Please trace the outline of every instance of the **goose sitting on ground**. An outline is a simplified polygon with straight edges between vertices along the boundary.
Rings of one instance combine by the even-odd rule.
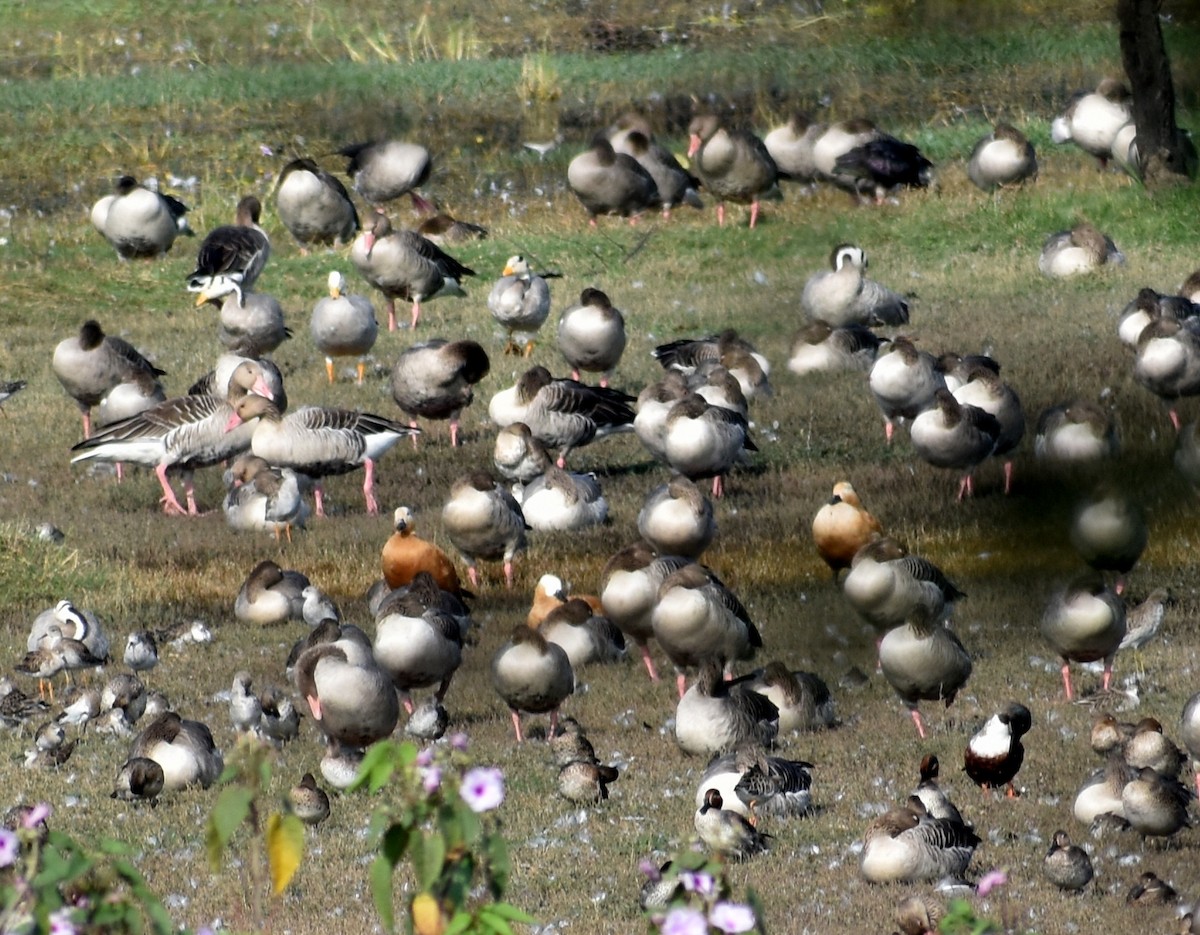
[[[546,737],[554,736],[560,705],[574,690],[574,674],[566,652],[559,646],[549,642],[536,630],[524,625],[518,625],[513,630],[509,641],[499,648],[491,661],[491,676],[493,687],[510,710],[517,743],[524,741],[520,720],[520,712],[550,713],[550,727]]]
[[[1068,277],[1094,271],[1105,265],[1123,265],[1125,257],[1110,238],[1090,223],[1082,222],[1071,229],[1050,235],[1045,242],[1039,257],[1039,268],[1044,275],[1054,278]]]
[[[904,806],[889,811],[876,819],[868,826],[860,859],[860,870],[864,878],[870,883],[915,882],[936,882],[948,877],[954,880],[962,879],[980,839],[970,827],[950,820],[931,818],[918,798],[911,796]]]
[[[461,589],[456,569],[450,559],[439,547],[415,535],[415,518],[413,510],[406,506],[400,506],[394,512],[393,533],[385,543],[381,553],[382,574],[389,588],[395,589],[410,584],[419,573],[426,572],[431,575],[439,588],[457,594]]]
[[[91,219],[94,226],[114,248],[122,260],[137,258],[162,256],[169,251],[178,235],[194,235],[186,220],[187,206],[177,199],[141,185],[132,176],[124,175],[117,180],[113,194],[102,197],[92,208]]]
[[[937,621],[924,606],[919,606],[910,614],[906,623],[888,632],[879,645],[879,660],[883,674],[909,710],[920,737],[924,740],[926,733],[917,705],[920,700],[944,701],[948,708],[971,674],[972,666],[970,657],[955,634]]]
[[[937,390],[945,387],[945,380],[937,368],[937,361],[931,353],[917,349],[911,338],[900,336],[892,339],[889,347],[878,355],[868,375],[868,387],[883,413],[885,424],[885,436],[889,445],[894,435],[894,422],[899,419],[913,419],[932,404]]]
[[[799,375],[820,372],[865,371],[870,369],[882,340],[866,327],[856,325],[834,328],[821,321],[813,321],[802,327],[793,340],[787,365],[788,370]]]
[[[252,290],[270,255],[269,237],[259,225],[262,207],[260,202],[254,195],[247,195],[238,202],[233,225],[219,226],[206,236],[199,249],[196,267],[187,277],[189,291],[201,293],[197,305],[203,304],[207,296],[219,297],[232,292],[240,305],[243,299],[243,290]]]
[[[767,755],[763,747],[753,742],[741,745],[731,752],[715,756],[710,761],[698,785],[695,799],[697,807],[702,806],[706,791],[714,789],[720,793],[725,808],[740,814],[754,824],[758,817],[787,818],[808,815],[812,809],[812,763]]]
[[[722,795],[715,788],[704,791],[704,801],[694,815],[694,825],[703,844],[721,859],[742,862],[767,851],[769,836],[757,830],[745,817],[733,810],[725,809]]]
[[[329,383],[335,383],[334,357],[357,357],[357,383],[362,386],[366,365],[365,359],[376,342],[378,330],[374,306],[364,296],[347,293],[345,280],[341,272],[334,270],[328,276],[328,296],[319,300],[313,308],[310,324],[310,329],[314,344],[325,357],[326,370]]]
[[[326,737],[330,751],[341,747],[364,748],[388,736],[395,730],[399,717],[399,701],[391,677],[375,662],[370,645],[361,634],[343,637],[333,642],[318,644],[303,652],[295,665],[294,680],[297,690],[304,699],[316,726]]]
[[[626,345],[625,322],[622,313],[612,305],[607,295],[598,289],[588,287],[583,290],[578,304],[570,306],[559,317],[557,337],[559,350],[572,368],[572,379],[578,380],[582,371],[601,374],[600,386],[607,387],[609,376],[619,361]]]
[[[157,718],[138,735],[131,746],[128,760],[143,758],[155,761],[163,770],[163,791],[174,791],[194,784],[207,789],[218,779],[224,768],[223,758],[216,746],[210,729],[202,722],[183,719],[176,712],[168,711]]]
[[[1149,287],[1143,287],[1134,298],[1122,311],[1118,320],[1118,335],[1122,343],[1136,352],[1141,333],[1149,324],[1163,318],[1182,322],[1200,317],[1200,308],[1187,298],[1181,295],[1164,295]]]
[[[639,393],[635,406],[636,412],[633,427],[639,441],[654,458],[665,463],[665,440],[666,418],[673,406],[687,396],[690,391],[685,377],[680,371],[668,370],[662,379],[649,384]],[[1200,477],[1200,467],[1196,473]]]
[[[542,475],[522,487],[516,495],[529,528],[541,531],[572,531],[603,523],[608,517],[609,506],[595,474],[570,473],[549,464]]]
[[[847,481],[840,481],[834,484],[831,499],[819,508],[812,522],[812,537],[818,553],[830,568],[836,584],[840,571],[851,567],[854,558],[865,545],[884,534],[881,524],[863,505],[852,485]]]
[[[236,530],[262,530],[274,533],[277,541],[285,534],[290,542],[293,525],[303,528],[311,511],[303,497],[302,485],[297,474],[289,468],[277,469],[270,466],[264,459],[244,453],[236,459],[226,474],[227,493],[222,505],[227,523]]]
[[[1088,400],[1075,400],[1046,408],[1040,413],[1036,424],[1034,450],[1038,458],[1065,465],[1081,465],[1094,463],[1115,457],[1119,449],[1116,427],[1111,414],[1099,405]]]
[[[551,303],[549,286],[546,277],[535,273],[529,263],[523,256],[515,255],[507,261],[500,278],[494,284],[486,301],[494,320],[507,332],[504,354],[521,354],[526,357],[531,355],[534,345],[531,335],[538,331],[549,315]],[[523,349],[519,348],[514,338],[516,332],[525,334],[527,339]]]
[[[234,607],[235,618],[243,621],[267,625],[303,619],[304,589],[310,585],[309,579],[301,573],[293,570],[284,570],[273,560],[264,560],[256,565],[247,577],[239,590]]]
[[[1036,178],[1038,170],[1035,150],[1024,134],[1007,122],[1000,122],[975,145],[969,159],[967,173],[970,181],[985,192]]]
[[[691,379],[703,375],[716,366],[722,366],[735,377],[747,401],[772,394],[769,381],[770,365],[766,357],[756,351],[753,345],[738,336],[735,330],[727,329],[719,333],[696,339],[681,339],[657,346],[652,353],[664,369],[678,371]]]
[[[1069,665],[1072,661],[1082,663],[1104,660],[1103,690],[1108,692],[1111,680],[1113,659],[1126,632],[1126,620],[1124,602],[1097,578],[1081,578],[1054,593],[1043,614],[1040,627],[1042,635],[1062,659],[1062,675],[1066,700],[1074,700],[1070,678]]]
[[[597,215],[616,215],[630,218],[632,223],[643,211],[661,205],[661,199],[653,176],[631,155],[615,151],[611,142],[602,133],[595,136],[589,149],[573,158],[567,168],[567,184],[587,211],[589,225],[595,227]]]
[[[393,368],[391,376],[391,393],[397,404],[412,420],[411,425],[415,430],[417,417],[432,419],[448,419],[451,447],[458,447],[459,415],[473,400],[473,389],[490,371],[490,361],[482,346],[470,340],[448,342],[442,338],[414,345],[402,352]]]
[[[815,122],[807,114],[797,113],[791,116],[786,123],[769,131],[763,139],[765,147],[775,162],[781,179],[802,183],[813,183],[818,177],[814,151],[815,142],[826,129],[825,125]]]
[[[688,157],[704,188],[718,200],[717,209],[718,223],[723,226],[725,218],[724,202],[750,203],[749,228],[756,226],[760,210],[760,198],[769,197],[777,199],[781,197],[778,186],[778,169],[762,140],[749,132],[726,130],[714,114],[696,116],[690,123]]]
[[[525,518],[517,501],[485,471],[475,471],[461,477],[451,486],[449,497],[442,510],[442,522],[448,536],[467,562],[469,579],[473,588],[480,586],[476,564],[477,559],[503,560],[506,586],[512,588],[514,574],[513,557],[525,548]]]
[[[632,639],[637,646],[651,680],[656,682],[659,678],[647,643],[654,635],[652,615],[660,586],[669,575],[691,561],[683,557],[671,555],[661,556],[645,542],[639,541],[619,551],[610,558],[602,571],[601,601],[605,613],[624,634]]]
[[[639,534],[660,554],[684,556],[695,560],[710,544],[718,531],[712,505],[696,484],[682,474],[674,474],[667,483],[654,488],[647,495],[639,512],[637,522]]]
[[[1127,87],[1120,80],[1106,77],[1100,81],[1094,91],[1076,93],[1069,103],[1067,109],[1052,122],[1051,132],[1052,140],[1058,144],[1072,142],[1098,159],[1101,168],[1105,167],[1112,151],[1116,134],[1132,120],[1132,97]]]
[[[975,468],[994,451],[1001,432],[1001,426],[996,417],[982,408],[958,402],[950,391],[943,387],[935,391],[934,404],[913,419],[910,430],[913,447],[919,457],[931,465],[964,472],[958,487],[958,501],[973,494],[973,473]]]
[[[766,697],[776,706],[779,712],[779,733],[814,731],[830,727],[835,723],[835,706],[827,684],[818,676],[812,673],[791,669],[776,659],[763,668],[741,677],[737,682]]]
[[[306,255],[310,244],[335,245],[349,243],[361,227],[357,211],[344,185],[336,177],[321,169],[311,158],[297,158],[288,163],[281,171],[275,188],[276,208],[280,220],[300,245],[301,255]]]
[[[830,255],[830,269],[815,273],[806,281],[801,297],[801,306],[807,316],[814,321],[821,321],[835,328],[856,325],[867,326],[908,324],[909,310],[907,301],[898,294],[865,276],[868,263],[864,250],[854,245],[843,243],[835,246]]]
[[[354,187],[369,205],[377,206],[408,194],[417,212],[430,213],[436,209],[415,190],[429,179],[432,163],[428,150],[421,145],[397,140],[383,140],[350,144],[337,152],[348,159],[346,173],[352,180]]]
[[[633,157],[651,177],[655,184],[664,219],[669,219],[671,210],[674,206],[683,204],[700,210],[704,205],[698,194],[699,180],[683,169],[674,155],[668,150],[652,141],[648,135],[638,130],[632,130],[625,136],[622,144],[613,143],[614,148]]]
[[[1169,838],[1190,825],[1188,811],[1191,797],[1187,789],[1175,777],[1161,774],[1145,766],[1122,788],[1122,801],[1125,819],[1142,838],[1151,837]]]

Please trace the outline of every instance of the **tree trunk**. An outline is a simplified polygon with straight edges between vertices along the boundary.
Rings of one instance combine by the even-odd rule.
[[[1143,178],[1148,187],[1180,181],[1194,174],[1196,153],[1189,139],[1178,130],[1175,120],[1175,99],[1169,61],[1166,54],[1159,19],[1160,0],[1116,0],[1116,11],[1123,65],[1131,85],[1137,148]]]

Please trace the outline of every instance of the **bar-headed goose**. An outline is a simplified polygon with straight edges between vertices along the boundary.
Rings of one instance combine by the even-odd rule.
[[[504,354],[521,354],[526,357],[531,354],[534,346],[532,335],[538,331],[549,315],[551,300],[549,286],[545,277],[535,273],[526,258],[516,254],[508,259],[500,277],[492,287],[487,300],[488,308],[496,322],[505,330],[507,337]],[[526,335],[526,342],[523,349],[519,347],[514,337],[515,332]]]
[[[262,207],[258,198],[249,194],[240,200],[236,208],[234,224],[217,227],[206,236],[200,247],[195,268],[187,277],[189,291],[199,293],[198,306],[211,296],[215,297],[233,292],[241,305],[244,290],[251,290],[270,256],[270,242],[266,233],[259,225]]]
[[[378,332],[375,308],[365,296],[347,293],[345,279],[341,271],[333,270],[327,275],[328,295],[320,299],[314,306],[310,321],[310,331],[315,345],[324,356],[328,380],[332,384],[335,380],[334,357],[357,357],[357,381],[360,386],[365,376],[366,358],[376,341]]]
[[[814,274],[806,281],[801,297],[801,307],[810,319],[823,322],[834,328],[852,326],[902,325],[909,322],[908,302],[900,295],[865,276],[868,263],[864,250],[852,244],[842,243],[833,248],[829,261],[831,268]]]

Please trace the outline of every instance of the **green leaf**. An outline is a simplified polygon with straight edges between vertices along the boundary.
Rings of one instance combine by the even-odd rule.
[[[102,838],[99,843],[99,850],[106,855],[119,856],[128,856],[133,853],[133,849],[124,842],[110,838]]]
[[[756,891],[751,887],[747,886],[746,893],[746,901],[754,913],[756,919],[757,929],[760,935],[766,935],[766,929],[764,919],[765,915],[763,905]]]
[[[474,916],[459,909],[451,918],[443,935],[461,935],[470,929],[474,921]]]
[[[237,827],[246,820],[249,815],[253,797],[251,790],[238,786],[228,786],[221,791],[209,817],[206,835],[206,842],[210,866],[215,870],[220,870],[222,854]]]
[[[381,840],[379,850],[381,856],[389,862],[390,866],[394,868],[401,860],[409,843],[410,831],[407,827],[400,825],[393,825],[386,830]]]
[[[502,835],[497,832],[487,836],[484,845],[484,849],[487,862],[487,871],[489,891],[494,899],[498,900],[502,898],[507,886],[511,869],[507,845]]]
[[[491,912],[509,921],[525,924],[532,924],[536,923],[536,919],[526,913],[522,910],[508,903],[502,902],[498,902],[491,905],[489,909]]]
[[[387,740],[377,742],[368,749],[361,763],[357,774],[347,791],[357,791],[366,785],[371,793],[377,792],[388,782],[396,767],[396,744]]]
[[[374,903],[382,925],[386,932],[394,932],[395,925],[393,895],[393,864],[382,852],[372,861],[369,871],[370,885]]]
[[[273,895],[278,896],[286,890],[300,865],[304,848],[304,826],[299,818],[291,814],[285,815],[274,813],[268,817],[266,831],[267,852],[271,878]]]
[[[513,935],[512,929],[504,917],[492,912],[492,906],[488,905],[481,907],[478,911],[478,920],[485,926],[499,935]]]
[[[413,836],[410,845],[414,868],[420,888],[431,891],[441,874],[445,862],[446,846],[441,834],[433,831]]]

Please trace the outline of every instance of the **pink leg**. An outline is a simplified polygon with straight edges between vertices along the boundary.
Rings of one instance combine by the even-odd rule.
[[[323,503],[323,485],[319,483],[314,485],[313,492],[316,516],[320,518],[325,518],[325,513]]]
[[[1175,409],[1172,407],[1169,411],[1169,416],[1174,428],[1177,433],[1181,430],[1181,421]]]
[[[178,500],[166,477],[167,465],[159,464],[155,469],[155,473],[164,492],[162,501],[164,512],[168,514],[183,515],[187,512]]]
[[[560,455],[556,461],[556,465],[560,470],[565,469],[565,455]]]
[[[722,475],[717,475],[713,477],[712,489],[714,498],[721,499],[724,495],[724,487]]]
[[[1102,681],[1102,690],[1107,693],[1110,689],[1112,674],[1112,669],[1114,658],[1111,656],[1105,659]]]
[[[671,215],[670,208],[665,206],[662,212],[662,216],[664,220],[669,220]]]
[[[452,448],[458,446],[459,420],[456,418],[451,418],[449,425],[449,431]]]
[[[921,716],[916,708],[911,709],[911,716],[916,726],[920,739],[926,739],[926,733]]]
[[[890,420],[885,419],[885,438],[888,445],[892,444],[894,433],[894,423]]]
[[[416,329],[420,315],[420,304],[419,300],[414,300],[412,310],[411,325],[412,329]]]
[[[414,710],[414,706],[411,697],[408,693],[405,693],[402,702],[406,712],[411,716]]]
[[[397,327],[395,304],[395,299],[389,298],[387,302],[388,318],[388,328],[389,332],[395,331]]]
[[[414,449],[418,447],[418,434],[412,434],[411,438]],[[415,430],[419,428],[417,420],[414,419],[409,422],[410,428]]]
[[[609,384],[608,374],[606,373],[600,378],[599,385],[603,388],[608,388]]]
[[[479,587],[479,576],[477,566],[473,564],[468,566],[467,572],[469,580],[473,588],[478,589]]]
[[[374,482],[374,461],[368,457],[364,462],[365,477],[363,487],[363,491],[366,503],[366,507],[368,515],[378,515],[379,509],[378,502],[373,492]]]
[[[657,672],[649,649],[648,644],[642,643],[639,648],[646,668],[652,682],[659,682],[659,677]]]
[[[1196,774],[1197,797],[1200,798],[1200,770],[1198,770]]]
[[[115,466],[117,482],[120,483],[123,481],[123,462],[116,462]]]
[[[960,502],[968,495],[969,487],[969,482],[967,477],[965,477],[960,480],[956,500]]]
[[[514,566],[512,560],[506,560],[504,563],[504,572],[506,588],[510,590],[512,589],[514,582]]]
[[[725,211],[723,203],[718,203],[717,208],[717,214],[719,226],[724,226],[725,220]]]
[[[677,672],[676,681],[678,694],[681,699],[686,691],[686,677],[683,672]]]
[[[522,743],[524,738],[522,734],[519,713],[515,710],[511,710],[511,716],[515,732],[516,741],[518,744]]]
[[[749,228],[753,230],[756,225],[760,209],[760,203],[756,198],[751,204]]]
[[[1011,460],[1005,462],[1003,470],[1004,474],[1004,493],[1006,496],[1011,493],[1013,473],[1013,463]]]
[[[1119,575],[1114,584],[1114,592],[1119,596],[1123,595],[1127,583],[1124,575]]]
[[[550,718],[548,738],[555,736],[557,730],[559,715],[559,710],[557,707],[551,711]]]
[[[91,430],[91,426],[90,411],[85,410],[82,413],[83,435],[85,440],[90,438],[92,433]]]
[[[194,482],[190,476],[184,479],[184,487],[188,514],[194,516],[199,514],[195,498]]]
[[[1061,669],[1066,699],[1068,701],[1073,701],[1073,693],[1071,685],[1069,669],[1069,664],[1065,662],[1064,663]]]
[[[597,221],[595,216],[591,216],[588,221],[588,225],[593,229],[597,227]]]
[[[580,371],[576,368],[572,370],[571,379],[578,382],[580,379]]]

